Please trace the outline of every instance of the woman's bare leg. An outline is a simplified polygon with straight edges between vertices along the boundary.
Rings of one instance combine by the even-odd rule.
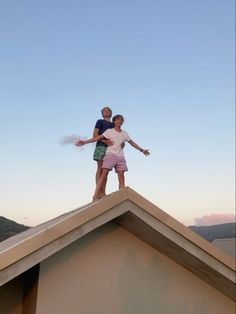
[[[124,186],[125,188],[125,180],[124,171],[117,171],[118,178],[119,184],[119,189],[123,188]]]

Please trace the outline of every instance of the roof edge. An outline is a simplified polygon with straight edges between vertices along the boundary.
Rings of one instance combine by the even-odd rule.
[[[128,196],[125,188],[121,190],[113,193],[112,193],[106,197],[94,203],[91,203],[86,209],[86,211],[78,209],[79,210],[73,210],[74,214],[67,216],[63,219],[53,225],[53,221],[58,218],[51,219],[52,225],[44,229],[40,230],[36,233],[4,249],[0,254],[0,271],[24,257],[39,249],[55,240],[60,237],[72,231],[78,227],[82,225],[100,215],[104,213],[113,207],[126,200]]]
[[[126,187],[126,192],[129,199],[138,206],[141,207],[151,215],[162,222],[188,240],[196,245],[204,251],[220,261],[224,264],[231,269],[235,271],[236,267],[234,259],[205,239],[189,228],[184,225],[174,218],[145,198],[129,187]]]

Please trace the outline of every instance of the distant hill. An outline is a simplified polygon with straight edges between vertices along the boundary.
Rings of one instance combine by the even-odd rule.
[[[0,216],[0,242],[8,238],[29,228],[29,227],[22,224],[19,224],[14,221],[8,219],[4,217]]]
[[[190,229],[197,233],[208,241],[211,242],[215,239],[221,239],[232,238],[236,238],[236,222],[231,222],[233,223],[227,223],[209,226],[189,226]]]

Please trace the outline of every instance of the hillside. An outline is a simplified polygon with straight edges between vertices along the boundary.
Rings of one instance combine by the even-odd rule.
[[[211,242],[215,239],[235,238],[236,238],[236,223],[234,222],[230,223],[227,223],[209,226],[189,226],[190,229],[197,233],[208,241]]]
[[[0,242],[12,236],[25,230],[29,228],[30,227],[20,224],[19,224],[14,221],[8,219],[4,217],[0,216]]]

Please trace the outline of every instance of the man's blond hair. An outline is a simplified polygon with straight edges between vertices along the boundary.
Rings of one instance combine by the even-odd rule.
[[[106,106],[107,107],[103,107],[101,110],[102,117],[103,115],[103,111],[106,109],[110,111],[110,118],[112,115],[112,111],[110,107]]]

